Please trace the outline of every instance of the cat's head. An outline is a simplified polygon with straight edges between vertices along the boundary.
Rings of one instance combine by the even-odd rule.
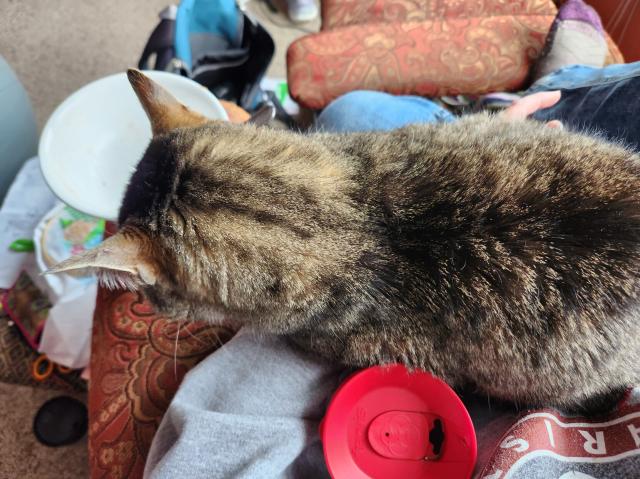
[[[322,146],[310,143],[301,136],[265,128],[208,120],[179,103],[173,96],[140,72],[131,69],[129,79],[151,122],[153,138],[131,178],[119,214],[119,231],[96,248],[71,258],[53,267],[50,272],[81,270],[95,272],[105,286],[142,290],[160,312],[174,317],[222,314],[271,316],[284,308],[303,308],[331,284],[336,273],[342,270],[352,245],[358,243],[352,230],[358,216],[345,194],[346,175]]]

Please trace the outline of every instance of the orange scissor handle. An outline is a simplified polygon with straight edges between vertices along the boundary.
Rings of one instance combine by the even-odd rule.
[[[50,377],[53,372],[54,368],[54,363],[48,359],[46,355],[42,354],[33,362],[32,367],[32,374],[33,378],[37,381],[43,381]]]

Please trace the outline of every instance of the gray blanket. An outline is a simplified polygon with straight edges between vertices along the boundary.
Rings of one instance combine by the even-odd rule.
[[[289,345],[283,338],[259,337],[244,329],[230,341],[188,373],[172,402],[154,439],[146,466],[145,477],[158,478],[249,478],[302,477],[310,479],[328,477],[322,455],[322,449],[317,432],[327,399],[338,384],[340,371],[308,356]]]

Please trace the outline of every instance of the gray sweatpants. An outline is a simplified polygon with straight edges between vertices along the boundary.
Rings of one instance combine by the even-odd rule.
[[[152,445],[145,468],[145,477],[157,479],[192,478],[324,478],[328,477],[317,432],[328,399],[337,386],[341,371],[295,348],[282,338],[265,336],[259,337],[247,330],[242,330],[234,338],[188,373],[165,414]]]
[[[303,479],[329,478],[318,433],[318,427],[332,393],[346,377],[344,369],[303,352],[282,337],[258,336],[249,330],[241,330],[233,339],[208,357],[186,375],[167,411],[156,434],[146,463],[145,478],[162,479],[213,479],[217,478],[254,479],[272,478]],[[490,407],[488,403],[473,400],[465,402],[477,428],[480,456],[494,449],[497,440],[515,416]]]

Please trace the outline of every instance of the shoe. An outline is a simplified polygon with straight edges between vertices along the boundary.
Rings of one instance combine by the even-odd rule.
[[[291,20],[296,23],[308,22],[314,19],[318,16],[318,7],[315,0],[287,0],[288,8],[288,15]]]

